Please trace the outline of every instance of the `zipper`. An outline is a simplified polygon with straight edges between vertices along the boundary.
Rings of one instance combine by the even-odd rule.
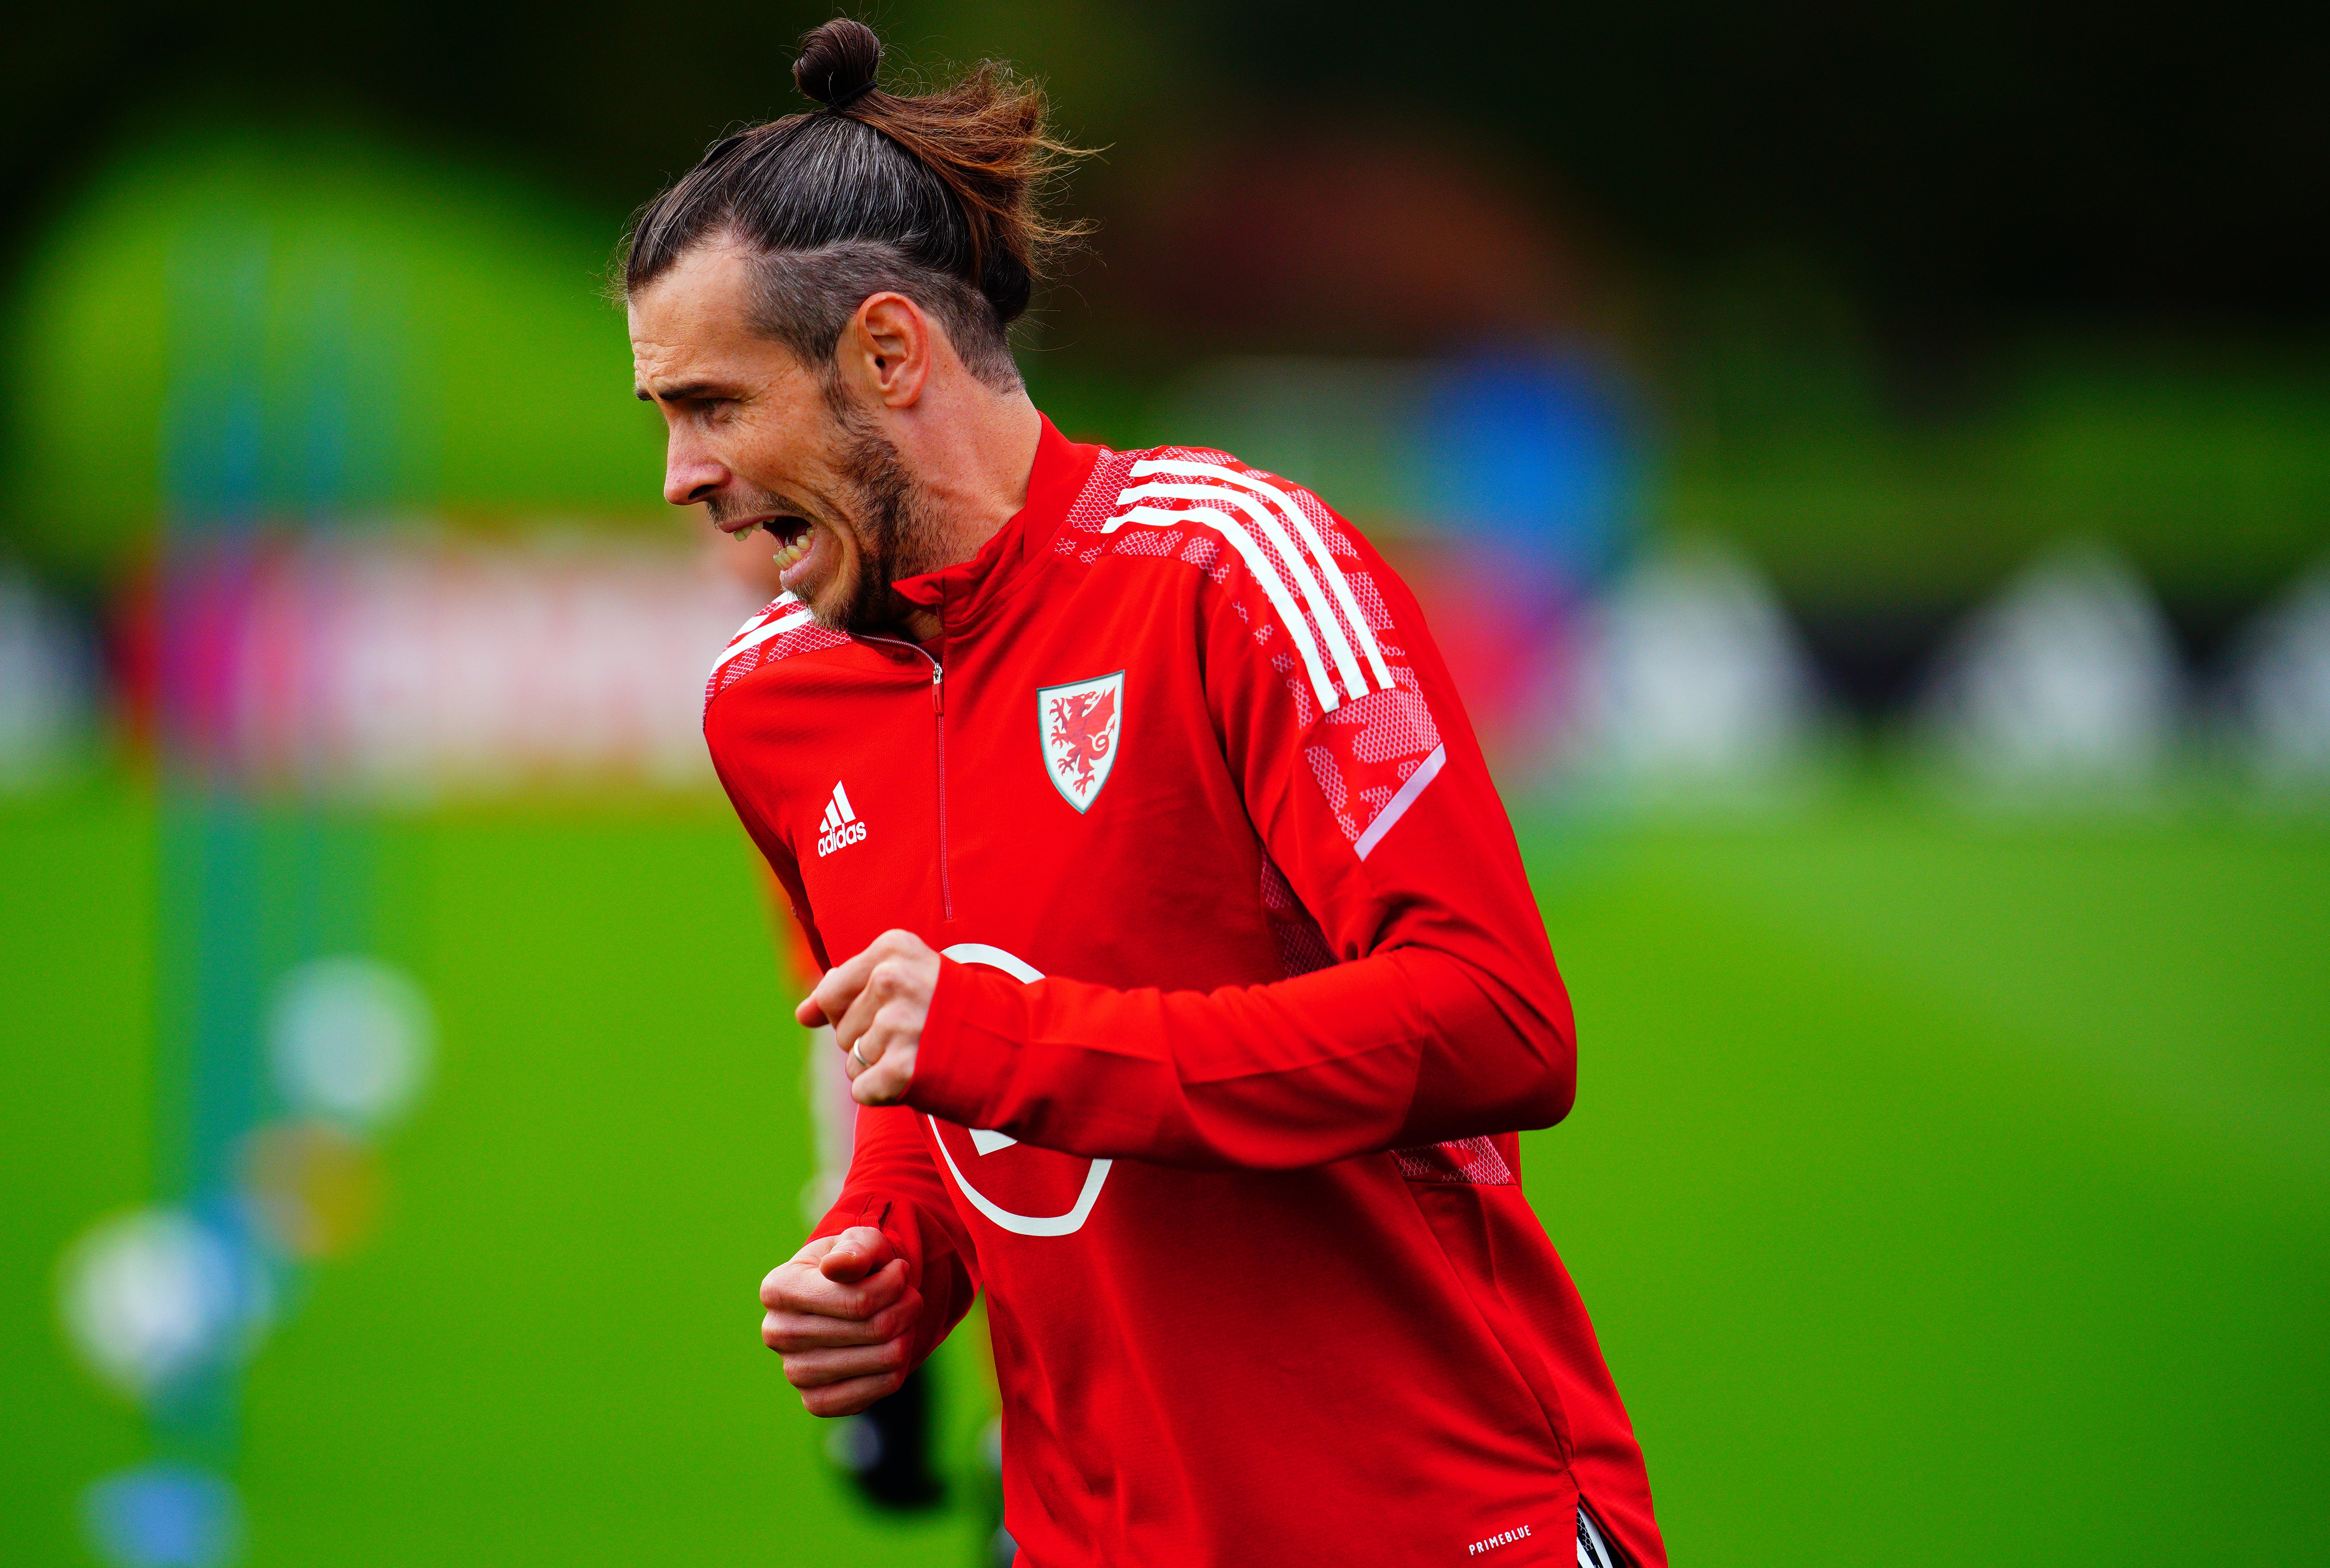
[[[943,696],[943,666],[940,660],[917,643],[901,639],[862,635],[860,641],[907,648],[926,660],[932,667],[930,689],[936,736],[936,812],[938,863],[943,919],[953,920],[947,830],[946,753]]]

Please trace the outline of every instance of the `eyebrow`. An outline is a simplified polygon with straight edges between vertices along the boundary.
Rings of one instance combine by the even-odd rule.
[[[709,395],[726,395],[718,392],[714,383],[694,382],[658,392],[643,386],[635,387],[635,395],[639,401],[657,402],[677,402],[700,398]]]

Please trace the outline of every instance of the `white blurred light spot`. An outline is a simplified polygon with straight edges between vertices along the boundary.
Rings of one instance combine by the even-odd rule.
[[[67,1254],[62,1273],[62,1309],[74,1342],[100,1379],[133,1398],[144,1398],[202,1363],[215,1359],[238,1335],[243,1300],[235,1253],[217,1233],[181,1212],[148,1209],[106,1221],[89,1233]]]
[[[2252,765],[2263,780],[2278,786],[2330,784],[2330,562],[2316,568],[2254,625],[2243,639],[2233,679],[2235,696],[2246,725]]]
[[[1968,621],[1946,651],[1927,700],[1927,719],[1946,754],[1967,776],[2004,789],[2072,786],[2086,790],[2141,784],[2155,771],[2175,735],[2182,700],[2182,672],[2168,632],[2144,583],[2122,557],[2097,545],[2072,543],[2045,555]]]
[[[1808,660],[1771,590],[1747,559],[1727,546],[1701,541],[1653,558],[1624,581],[1605,603],[1580,682],[1580,726],[1591,762],[1628,777],[1724,787],[1770,781],[1802,760],[1818,712]]]
[[[365,956],[332,956],[313,961],[288,974],[279,990],[270,1026],[270,1047],[278,1084],[288,1101],[305,1113],[372,1127],[390,1121],[407,1108],[424,1083],[435,1041],[433,1022],[426,997],[413,982],[395,967]]]

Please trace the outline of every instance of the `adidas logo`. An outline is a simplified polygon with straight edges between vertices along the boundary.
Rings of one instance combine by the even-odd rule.
[[[857,818],[842,783],[837,782],[820,823],[820,836],[817,841],[817,852],[821,859],[839,849],[865,841],[867,832],[866,825]]]

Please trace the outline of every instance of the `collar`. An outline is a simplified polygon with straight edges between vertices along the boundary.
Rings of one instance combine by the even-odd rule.
[[[1075,503],[1086,486],[1103,448],[1067,441],[1047,417],[1039,414],[1041,428],[1028,481],[1026,503],[971,560],[895,582],[892,589],[911,604],[938,612],[943,625],[951,630],[978,618],[1009,592],[1030,565],[1047,554]]]

